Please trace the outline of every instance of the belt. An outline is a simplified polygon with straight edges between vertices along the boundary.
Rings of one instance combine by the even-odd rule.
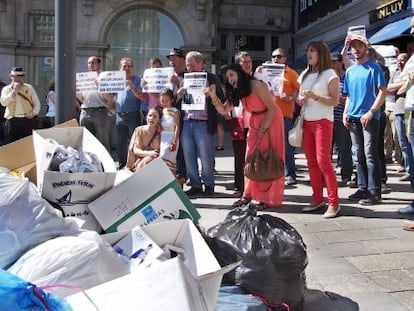
[[[103,106],[99,106],[101,107],[90,107],[82,108],[80,109],[87,110],[100,110],[107,109],[107,107]]]
[[[188,120],[184,120],[187,121],[202,122],[207,122],[207,120],[195,119],[186,119]]]
[[[267,111],[267,109],[266,109],[259,111],[254,111],[250,113],[254,116],[266,113]]]
[[[131,114],[140,114],[140,111],[132,111],[126,112],[120,111],[122,112],[116,112],[117,114],[121,116],[125,116]]]

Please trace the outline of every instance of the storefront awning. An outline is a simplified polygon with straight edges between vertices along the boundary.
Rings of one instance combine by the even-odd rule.
[[[410,17],[406,17],[406,18],[400,20],[389,24],[385,26],[369,38],[370,44],[374,44],[390,40],[405,34],[409,34],[410,30]]]

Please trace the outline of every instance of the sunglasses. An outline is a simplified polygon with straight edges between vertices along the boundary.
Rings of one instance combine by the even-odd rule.
[[[282,58],[285,56],[281,55],[277,54],[279,55],[272,55],[272,58]]]

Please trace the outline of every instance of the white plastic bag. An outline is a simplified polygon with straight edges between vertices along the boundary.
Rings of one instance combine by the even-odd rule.
[[[79,234],[79,229],[77,225],[73,220],[63,218],[47,201],[40,197],[34,185],[26,179],[19,179],[7,174],[0,174],[0,268],[6,269],[21,256],[24,252],[41,243],[52,238],[63,235],[75,235]]]
[[[14,264],[10,267],[8,271],[22,278],[39,286],[52,285],[64,285],[69,287],[62,287],[58,286],[50,290],[61,296],[66,296],[89,288],[122,276],[129,273],[129,269],[127,265],[121,261],[110,245],[106,242],[94,231],[88,231],[77,237],[73,236],[59,237],[48,241],[30,250],[26,253]]]

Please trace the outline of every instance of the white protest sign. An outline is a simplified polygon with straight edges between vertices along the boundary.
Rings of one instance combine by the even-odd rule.
[[[396,48],[392,45],[372,45],[371,47],[375,49],[375,51],[383,57],[384,57],[385,62],[385,66],[389,67],[390,73],[390,74],[394,73],[397,68],[397,57],[395,49]]]
[[[124,71],[104,71],[99,74],[98,81],[98,92],[103,93],[112,93],[121,92],[125,90],[126,86],[126,72]]]
[[[207,72],[195,72],[193,73],[185,73],[184,76],[183,86],[186,90],[186,94],[184,96],[182,104],[182,110],[205,110],[205,102],[206,104],[204,90],[207,84]]]
[[[95,71],[87,71],[89,72],[84,72],[76,73],[76,90],[80,92],[95,91],[97,90],[97,72]]]
[[[281,96],[283,92],[283,88],[284,74],[285,65],[283,64],[270,63],[265,63],[263,64],[262,65],[262,76],[263,80],[267,85],[269,89],[273,94],[277,96]]]
[[[366,34],[365,25],[360,25],[356,26],[350,26],[348,29],[347,35],[350,37],[360,36],[364,38],[366,38]]]
[[[146,83],[142,88],[142,92],[147,93],[160,93],[163,89],[168,88],[172,88],[168,79],[173,75],[174,71],[173,67],[165,67],[163,68],[150,68],[145,70],[143,75],[143,79]]]

